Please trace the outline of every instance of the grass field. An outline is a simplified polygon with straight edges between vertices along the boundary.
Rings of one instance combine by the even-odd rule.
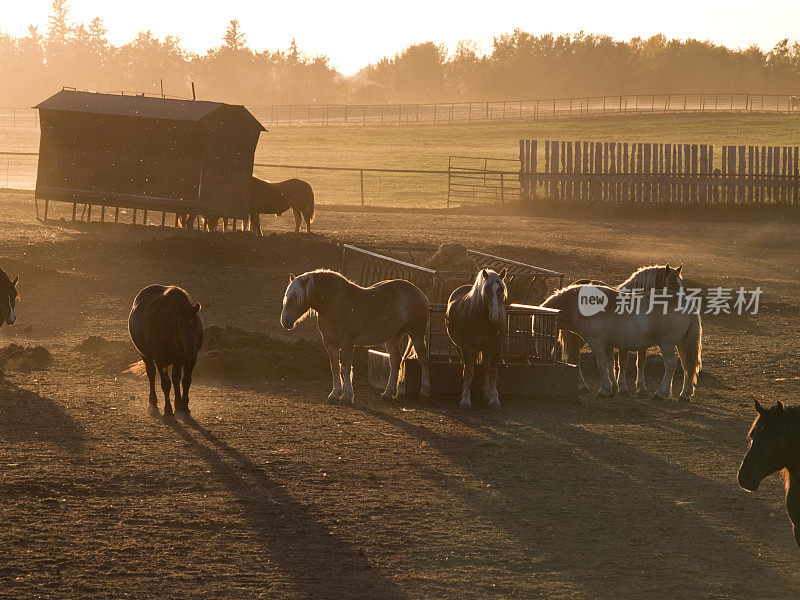
[[[262,135],[256,154],[256,163],[340,167],[400,169],[446,170],[448,156],[454,155],[517,159],[519,139],[694,143],[721,145],[795,145],[800,138],[800,116],[773,114],[727,114],[694,114],[626,115],[601,117],[545,119],[527,123],[480,124],[449,126],[318,126],[278,127]],[[365,204],[380,206],[443,207],[447,196],[447,179],[446,175],[373,173],[364,173]],[[359,172],[318,171],[305,169],[255,168],[256,175],[273,180],[298,177],[311,182],[320,204],[361,204],[361,181]],[[35,157],[0,157],[0,185],[13,188],[32,189],[35,182]],[[0,151],[38,151],[38,129],[28,127],[6,129],[0,133]],[[716,152],[716,160],[721,161],[721,152]]]

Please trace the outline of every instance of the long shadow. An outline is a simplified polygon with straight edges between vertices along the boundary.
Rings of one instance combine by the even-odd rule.
[[[69,452],[79,453],[84,449],[85,438],[83,428],[52,399],[19,387],[7,381],[0,374],[0,440],[12,443],[52,443]]]
[[[791,589],[797,582],[777,565],[772,568],[758,555],[774,544],[775,523],[765,532],[762,523],[750,523],[731,511],[748,500],[737,497],[735,481],[729,487],[606,435],[544,419],[538,432],[519,444],[493,436],[491,447],[472,438],[457,440],[382,411],[360,408],[364,412],[435,448],[443,457],[482,480],[488,477],[495,492],[503,496],[503,502],[492,501],[484,492],[450,480],[447,489],[528,548],[537,559],[537,570],[564,573],[590,590],[593,597],[612,597],[614,586],[634,591],[652,579],[664,582],[666,596],[702,597],[730,591],[720,572],[769,570],[771,584],[777,589]],[[741,593],[764,594],[764,588],[754,581],[732,581],[731,586]],[[610,579],[609,569],[618,573]]]
[[[294,498],[278,483],[272,480],[264,468],[193,420],[186,421],[188,428],[179,421],[166,421],[208,465],[213,475],[237,496],[244,516],[264,543],[272,559],[294,578],[292,583],[302,597],[311,598],[385,599],[389,600],[407,598],[402,590],[371,565],[365,555],[334,534],[328,527],[321,523],[308,507]],[[236,470],[232,470],[223,456],[234,463]],[[197,436],[209,444],[201,443]]]

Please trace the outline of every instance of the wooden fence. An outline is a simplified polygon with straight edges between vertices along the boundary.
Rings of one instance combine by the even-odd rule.
[[[520,169],[521,197],[526,201],[540,196],[566,201],[702,204],[799,205],[800,201],[800,149],[795,147],[751,146],[723,146],[716,150],[713,145],[563,141],[520,140]]]

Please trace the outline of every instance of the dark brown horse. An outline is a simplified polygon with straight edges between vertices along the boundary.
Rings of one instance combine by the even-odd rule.
[[[313,190],[307,182],[297,179],[289,179],[281,182],[273,183],[253,177],[250,201],[250,216],[251,228],[257,235],[261,235],[259,214],[274,214],[279,217],[289,208],[293,209],[295,220],[295,233],[299,232],[301,221],[305,220],[308,234],[315,217],[315,204]]]
[[[796,542],[800,547],[800,407],[785,407],[779,400],[774,407],[765,410],[756,399],[755,405],[758,415],[748,433],[750,445],[738,471],[738,481],[741,487],[749,491],[756,491],[764,477],[783,469],[786,492],[786,506]]]
[[[160,376],[162,390],[165,398],[164,415],[172,415],[169,395],[171,385],[167,367],[172,366],[172,385],[174,389],[175,411],[188,415],[189,389],[192,379],[192,374],[202,342],[203,326],[199,313],[200,303],[193,303],[186,291],[176,286],[149,285],[136,296],[129,319],[129,330],[133,343],[142,356],[142,362],[149,379],[150,386],[149,409],[152,414],[158,414],[155,375],[157,370]],[[131,370],[137,370],[135,364]]]
[[[13,325],[16,319],[15,310],[15,303],[19,296],[16,288],[19,278],[18,276],[12,281],[4,271],[0,268],[0,327],[4,323],[9,325]]]

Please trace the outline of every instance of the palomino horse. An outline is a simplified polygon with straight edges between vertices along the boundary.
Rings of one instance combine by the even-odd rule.
[[[384,399],[396,397],[400,364],[404,357],[403,338],[407,333],[411,338],[405,354],[413,347],[420,361],[421,377],[420,397],[427,398],[430,393],[428,351],[425,340],[429,316],[429,302],[424,293],[410,282],[403,280],[383,281],[366,288],[353,283],[337,272],[326,270],[314,270],[295,277],[291,274],[284,298],[280,322],[285,329],[292,329],[297,322],[312,311],[317,314],[319,331],[329,356],[333,384],[328,401],[353,402],[352,371],[352,359],[355,346],[363,347],[385,344],[390,356],[390,377],[383,395]]]
[[[445,318],[448,335],[459,351],[463,369],[463,384],[460,408],[466,410],[471,408],[471,388],[476,362],[480,359],[485,369],[483,392],[492,410],[499,411],[500,405],[497,386],[498,362],[501,354],[507,326],[505,303],[507,299],[507,289],[504,281],[506,268],[499,273],[489,269],[482,269],[477,275],[472,286],[464,285],[453,291],[448,301]]]
[[[289,179],[281,182],[273,183],[253,177],[250,200],[250,218],[251,228],[257,235],[261,236],[260,221],[260,214],[274,214],[279,217],[289,208],[293,209],[295,220],[295,233],[299,232],[301,221],[305,219],[307,232],[310,233],[310,227],[314,220],[315,214],[315,204],[313,190],[307,182],[297,179]]]
[[[164,415],[172,415],[169,394],[171,386],[167,368],[172,365],[172,385],[174,389],[175,411],[188,415],[189,389],[192,379],[192,374],[202,342],[203,329],[199,303],[193,303],[186,291],[176,286],[150,285],[139,292],[135,299],[129,319],[129,330],[133,343],[142,356],[140,363],[132,365],[131,371],[138,372],[138,366],[143,364],[149,379],[150,386],[149,409],[152,415],[158,413],[155,386],[155,375],[158,370],[165,399]]]
[[[764,409],[756,399],[755,406],[758,414],[748,434],[750,445],[738,471],[738,481],[741,487],[749,491],[756,491],[762,480],[772,473],[783,470],[786,493],[786,506],[796,542],[800,547],[800,473],[797,468],[800,463],[800,407],[785,407],[779,400],[774,408]]]
[[[12,326],[16,321],[15,308],[15,303],[19,296],[16,287],[19,279],[19,275],[12,281],[4,271],[0,268],[0,327],[5,323]]]
[[[668,265],[641,267],[627,279],[616,287],[617,290],[632,292],[647,292],[651,289],[660,289],[665,288],[676,290],[683,287],[681,276],[683,265],[674,270]],[[589,391],[583,375],[580,366],[580,351],[584,344],[583,339],[576,334],[568,331],[562,331],[560,335],[564,351],[564,360],[578,366],[579,388],[581,392]],[[635,381],[636,395],[641,398],[650,396],[645,383],[645,366],[647,349],[636,351],[636,377]],[[619,355],[618,376],[618,387],[620,395],[629,395],[626,374],[628,362],[628,352],[623,352]],[[584,285],[588,284],[606,286],[604,282],[596,280],[578,280],[571,285]]]
[[[556,291],[541,306],[562,310],[558,320],[559,328],[576,333],[588,343],[596,359],[602,383],[597,396],[610,396],[615,393],[614,348],[624,352],[645,350],[654,345],[659,345],[665,364],[665,373],[660,387],[653,397],[664,399],[671,395],[672,380],[677,363],[674,352],[676,345],[684,372],[684,380],[680,398],[687,401],[693,396],[701,364],[702,330],[699,312],[696,306],[684,306],[685,300],[680,291],[661,289],[652,307],[645,306],[651,295],[640,293],[632,293],[605,286],[573,285]]]

